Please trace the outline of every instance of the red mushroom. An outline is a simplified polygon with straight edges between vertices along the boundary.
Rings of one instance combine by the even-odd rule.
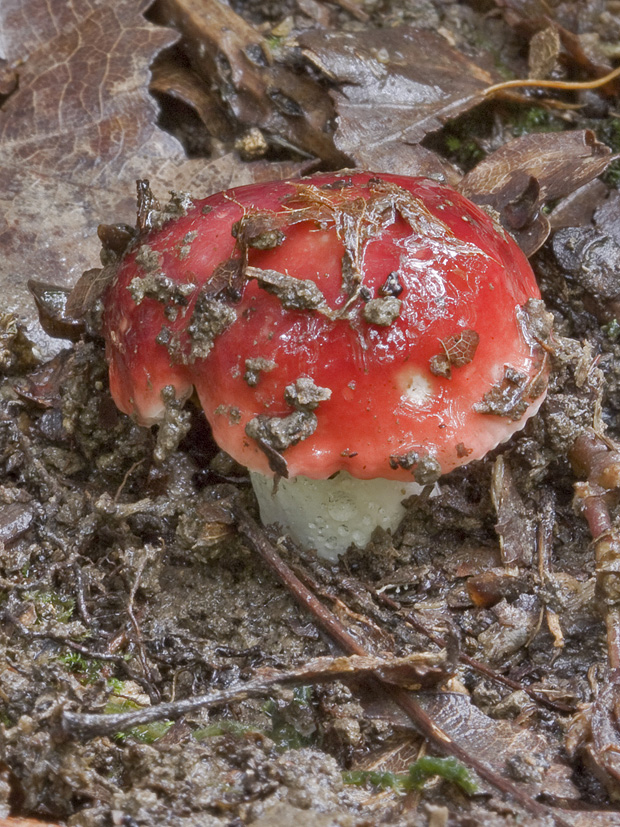
[[[105,299],[104,324],[112,394],[118,406],[146,425],[159,421],[165,412],[164,388],[171,385],[178,400],[195,388],[218,445],[251,470],[265,522],[278,521],[298,539],[332,558],[354,541],[363,544],[376,524],[393,527],[403,513],[400,502],[407,493],[486,453],[523,426],[544,399],[547,379],[545,352],[539,341],[549,329],[533,273],[523,253],[490,217],[458,193],[429,179],[346,171],[234,189],[192,202],[182,215],[141,236],[122,259]]]

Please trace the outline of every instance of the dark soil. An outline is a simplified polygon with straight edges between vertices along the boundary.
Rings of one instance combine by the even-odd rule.
[[[337,566],[328,566],[277,534],[267,535],[285,560],[371,654],[389,657],[417,653],[441,668],[416,697],[431,719],[472,755],[550,811],[535,817],[483,780],[470,795],[443,770],[418,787],[405,782],[416,759],[440,753],[416,734],[415,724],[369,681],[335,679],[268,689],[260,696],[81,740],[62,726],[64,712],[124,712],[224,690],[340,652],[335,644],[268,569],[235,525],[233,502],[257,513],[246,472],[217,450],[201,412],[190,401],[180,424],[187,434],[173,451],[164,451],[156,430],[139,427],[117,411],[109,395],[102,340],[91,332],[42,365],[21,333],[0,318],[0,817],[32,817],[74,827],[170,825],[176,827],[420,825],[553,825],[555,812],[572,824],[620,824],[617,641],[620,637],[617,594],[596,571],[596,560],[617,572],[617,484],[600,484],[589,453],[581,463],[573,457],[576,438],[596,433],[605,468],[617,469],[616,440],[620,439],[620,337],[617,278],[620,245],[619,200],[612,166],[591,208],[557,231],[531,260],[555,325],[550,390],[538,416],[492,455],[443,477],[433,495],[410,499],[406,517],[394,536],[378,531],[366,549],[352,548]],[[494,3],[406,2],[366,2],[368,22],[353,18],[343,6],[328,7],[331,24],[349,31],[406,24],[448,32],[465,52],[483,45],[520,77],[527,75],[527,26],[514,24]],[[470,112],[427,139],[426,144],[466,172],[478,159],[525,130],[594,128],[603,140],[613,134],[618,100],[591,92],[570,115],[533,104],[498,103]],[[324,5],[310,0],[232,4],[235,10],[267,34],[277,24],[308,30]],[[559,22],[616,45],[611,29],[600,22],[610,3],[580,2],[554,9]],[[611,518],[608,528],[593,538],[587,496]],[[195,120],[176,120],[182,138],[198,146]],[[271,156],[298,158],[286,145]],[[507,3],[517,17],[525,3]]]

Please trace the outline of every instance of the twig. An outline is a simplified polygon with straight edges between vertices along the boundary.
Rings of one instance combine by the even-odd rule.
[[[539,818],[553,817],[558,827],[569,827],[568,823],[546,806],[539,803],[506,779],[497,774],[465,749],[434,723],[430,717],[420,706],[411,693],[374,676],[370,681],[381,694],[387,694],[410,718],[420,733],[433,744],[438,751],[451,755],[470,767],[483,779],[504,794],[519,803],[525,810]],[[283,561],[263,531],[240,504],[236,503],[233,508],[239,531],[271,570],[286,586],[301,606],[307,608],[325,631],[330,635],[346,653],[367,656],[364,647],[342,626],[338,620],[305,586]]]
[[[456,659],[479,672],[494,681],[501,684],[514,691],[523,691],[535,701],[556,712],[572,715],[575,711],[575,706],[553,701],[531,688],[509,678],[481,662],[458,650],[455,654]],[[441,649],[448,648],[448,640],[427,628],[414,614],[404,611],[402,605],[384,593],[371,589],[350,576],[348,589],[358,600],[360,596],[357,589],[362,589],[377,602],[381,603],[399,615],[407,624],[426,637],[431,642]],[[305,571],[298,568],[298,575],[305,585],[317,592],[321,593],[327,599],[337,603],[339,599],[319,583]],[[373,608],[367,607],[369,614]]]
[[[120,496],[128,480],[131,475],[139,466],[145,462],[145,457],[134,462],[127,470],[114,496],[113,501],[115,505],[117,504]]]
[[[3,618],[12,624],[22,637],[32,640],[49,640],[60,645],[65,646],[83,656],[95,660],[114,663],[123,671],[128,678],[142,687],[149,696],[152,689],[146,679],[133,671],[123,656],[104,652],[93,651],[71,640],[50,632],[31,631],[22,624],[19,619],[6,610],[2,614]]]
[[[458,660],[489,678],[515,691],[523,691],[537,702],[555,711],[570,714],[575,712],[576,707],[552,701],[533,689],[509,678],[463,652],[458,652]],[[417,631],[423,634],[433,643],[442,648],[448,644],[445,638],[429,630],[412,613],[404,613],[401,606],[390,597],[382,593],[376,593],[376,598],[399,613],[402,618]]]
[[[61,726],[65,736],[86,740],[95,737],[109,735],[128,730],[139,725],[144,725],[163,720],[175,720],[198,710],[243,701],[249,698],[264,695],[280,681],[279,676],[270,680],[240,688],[236,687],[179,701],[158,704],[129,713],[111,714],[87,714],[63,711]]]
[[[147,548],[146,552],[140,560],[130,592],[126,610],[133,628],[135,636],[135,642],[138,650],[138,654],[145,678],[149,687],[147,691],[152,702],[157,703],[161,698],[161,694],[153,682],[151,670],[146,655],[141,630],[133,609],[135,597],[144,569],[150,555],[151,549]]]
[[[381,675],[384,680],[415,680],[418,665],[424,664],[424,659],[412,657],[385,658],[350,656],[346,657],[320,657],[306,663],[302,667],[284,672],[273,669],[258,670],[261,676],[258,680],[224,690],[200,695],[185,700],[162,703],[126,713],[112,714],[84,714],[65,711],[62,718],[62,730],[66,736],[84,739],[126,731],[134,727],[165,719],[174,720],[201,709],[210,708],[270,694],[277,685],[316,683],[337,680],[357,680],[373,675]]]
[[[84,582],[81,568],[79,564],[75,564],[72,568],[73,574],[75,578],[76,587],[75,591],[78,609],[82,618],[88,627],[92,627],[93,621],[87,606],[84,591]]]
[[[582,82],[572,81],[563,81],[530,79],[514,80],[499,83],[486,88],[482,93],[485,97],[508,89],[524,87],[547,88],[565,90],[590,90],[600,88],[613,80],[620,75],[620,66],[616,69],[604,76],[595,80]]]
[[[620,670],[620,536],[617,528],[612,525],[607,499],[617,496],[620,485],[620,450],[616,445],[592,432],[579,435],[568,454],[575,474],[586,477],[586,482],[575,482],[575,502],[587,522],[592,536],[596,565],[596,590],[599,601],[605,612],[609,663],[612,670]]]

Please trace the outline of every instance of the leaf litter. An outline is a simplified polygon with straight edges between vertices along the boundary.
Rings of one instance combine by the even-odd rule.
[[[146,11],[148,4],[76,2],[56,8],[31,0],[4,6],[0,118],[4,211],[0,276],[6,299],[1,345],[0,483],[1,719],[0,817],[28,815],[85,827],[119,819],[138,824],[360,824],[376,819],[402,825],[435,823],[438,811],[504,826],[525,806],[529,823],[607,824],[617,816],[616,670],[620,667],[617,597],[617,412],[620,405],[618,298],[613,287],[617,194],[612,176],[598,180],[611,158],[592,132],[613,136],[614,87],[591,91],[586,123],[579,110],[558,109],[560,133],[516,135],[515,108],[539,103],[534,91],[522,90],[518,104],[484,99],[501,71],[525,78],[524,43],[550,26],[547,4],[498,2],[499,16],[484,18],[465,6],[429,5],[410,28],[405,7],[390,3],[390,29],[371,3],[369,21],[342,5],[320,12],[308,1],[286,5],[271,18],[244,17],[241,8],[167,0]],[[538,418],[496,455],[443,478],[437,497],[411,499],[404,522],[393,537],[377,530],[367,549],[352,549],[333,570],[284,539],[265,535],[250,517],[254,506],[242,470],[216,451],[200,413],[190,407],[181,424],[190,429],[178,448],[157,464],[155,435],[117,413],[107,393],[106,371],[95,330],[67,313],[66,290],[97,260],[96,224],[134,223],[133,180],[148,177],[162,202],[168,189],[206,194],[237,184],[300,173],[310,165],[331,167],[345,163],[433,175],[457,185],[488,207],[531,253],[556,330],[551,390]],[[560,67],[576,80],[607,73],[615,35],[590,3],[565,3],[552,18],[552,37],[531,40],[529,69],[552,74]],[[420,141],[480,112],[476,140],[486,158],[471,171],[465,155],[446,160]],[[441,743],[463,759],[452,777],[436,757],[420,794],[379,780],[408,777],[428,749],[441,752]],[[595,182],[588,204],[547,243],[544,213]],[[35,306],[24,287],[31,278],[45,328],[67,347],[49,363],[33,361],[59,347],[38,331]],[[102,714],[108,727],[76,741],[66,723]],[[330,652],[320,630],[347,651],[347,640],[366,642],[365,654],[325,661]],[[452,781],[464,766],[478,766],[484,781],[466,797]],[[315,596],[311,618],[292,599],[295,576]],[[147,722],[121,739],[104,733],[124,730],[119,705]],[[586,93],[546,90],[545,105],[563,106]],[[268,548],[283,589],[252,550]],[[343,785],[343,770],[354,770],[365,787]],[[150,65],[161,113],[148,93]],[[221,699],[216,706],[197,703],[202,696]],[[159,127],[175,122],[174,139]]]

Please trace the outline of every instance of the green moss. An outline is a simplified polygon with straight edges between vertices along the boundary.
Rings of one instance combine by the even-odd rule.
[[[193,737],[199,741],[206,738],[219,736],[227,734],[231,734],[241,736],[251,733],[263,732],[261,730],[250,725],[245,725],[229,719],[224,719],[197,730],[193,733]]]
[[[132,738],[142,743],[151,744],[163,737],[171,726],[173,722],[168,720],[164,720],[136,726],[126,732],[120,732],[115,735],[116,739],[122,741],[128,738]],[[109,698],[104,709],[105,714],[121,714],[138,710],[143,708],[141,705],[129,698],[123,698],[113,693]]]
[[[601,329],[604,333],[612,342],[616,342],[620,336],[620,325],[617,319],[615,318],[607,324],[601,326]]]
[[[559,132],[566,130],[566,122],[560,118],[551,110],[538,106],[515,105],[507,105],[504,109],[504,121],[515,137],[535,133]]]
[[[101,677],[101,672],[103,665],[99,660],[86,658],[78,652],[70,650],[58,656],[58,661],[64,665],[69,671],[83,679],[85,683],[93,683]]]
[[[281,751],[306,747],[316,743],[316,727],[314,722],[313,691],[312,686],[300,686],[293,689],[293,697],[289,704],[283,704],[270,700],[264,705],[263,710],[271,719],[271,730],[266,733]]]
[[[53,591],[48,592],[35,590],[31,592],[24,592],[24,599],[31,602],[34,606],[38,622],[53,621],[64,623],[69,622],[74,614],[75,606],[75,600],[71,597],[64,597]]]
[[[316,742],[316,729],[314,721],[313,688],[308,685],[294,688],[292,700],[288,703],[271,699],[262,706],[263,711],[270,719],[271,727],[267,729],[241,723],[227,719],[218,721],[193,733],[194,737],[199,740],[209,737],[231,734],[239,736],[259,732],[269,737],[275,744],[277,749],[283,752],[308,746]]]
[[[452,757],[443,758],[427,756],[420,759],[410,766],[407,773],[395,773],[387,771],[352,771],[343,773],[344,783],[360,786],[369,782],[374,786],[380,789],[390,789],[402,794],[422,789],[428,779],[437,776],[457,785],[464,792],[469,795],[477,793],[479,788],[474,778],[468,769],[460,762]]]
[[[488,122],[484,117],[480,117],[479,110],[474,111],[448,123],[443,130],[425,141],[425,145],[444,156],[465,170],[469,170],[485,157],[485,153],[482,148],[480,139],[485,137],[488,130]]]

